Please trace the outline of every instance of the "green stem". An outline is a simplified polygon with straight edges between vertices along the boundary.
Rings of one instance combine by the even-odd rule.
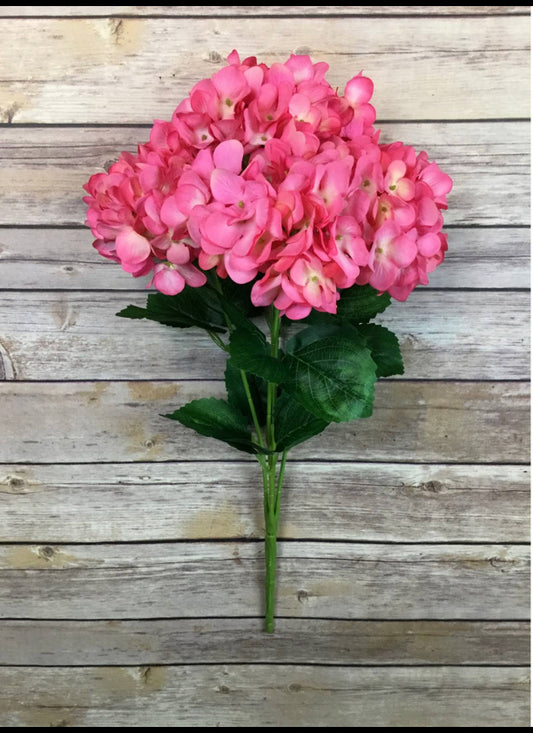
[[[276,562],[277,545],[276,547],[277,533],[277,523],[271,523],[267,521],[266,525],[265,546],[266,569],[265,582],[265,631],[268,633],[274,633],[275,594]]]
[[[209,336],[217,346],[226,352],[228,351],[228,349],[227,345],[226,345],[218,334],[210,330],[207,330],[207,333]]]
[[[259,444],[263,448],[265,448],[265,444],[252,396],[246,372],[244,370],[240,370],[241,377],[252,417],[253,422]],[[264,460],[264,456],[258,456],[259,461],[263,466]]]
[[[257,415],[256,409],[253,400],[246,372],[240,369],[240,374],[250,410],[259,445],[265,449],[265,443]],[[223,297],[223,290],[219,280],[214,270],[208,271],[208,280],[213,288]],[[214,342],[227,352],[229,350],[226,344],[215,334],[211,331],[207,332]],[[234,326],[225,312],[224,315],[229,334],[234,330]],[[263,456],[257,456],[262,468],[265,461]]]
[[[267,417],[266,428],[267,444],[270,450],[275,450],[274,415],[277,388],[277,384],[269,382],[267,386]],[[281,322],[280,317],[280,312],[275,308],[271,306],[270,315],[270,326],[271,338],[270,355],[277,359],[279,352],[279,344],[280,326]]]
[[[279,519],[280,508],[281,492],[285,469],[288,452],[286,449],[282,454],[282,458],[279,472],[278,477],[276,493],[275,504],[275,512]]]
[[[277,390],[277,384],[269,382],[267,386],[267,405],[266,428],[267,447],[271,452],[268,457],[268,466],[264,474],[265,487],[264,498],[265,538],[265,631],[272,634],[274,630],[275,592],[277,545],[277,536],[279,520],[279,498],[286,457],[284,452],[279,474],[276,479],[278,458],[276,451],[275,428],[275,420],[274,416]],[[279,341],[281,320],[279,311],[271,307],[269,322],[271,338],[270,355],[277,359],[279,352]]]

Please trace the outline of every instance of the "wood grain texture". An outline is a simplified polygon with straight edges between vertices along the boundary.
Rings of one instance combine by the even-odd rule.
[[[0,465],[0,499],[2,510],[0,542],[71,543],[229,538],[259,538],[264,534],[257,464],[222,461],[205,467],[194,463],[164,463],[71,465]],[[304,462],[288,460],[280,525],[280,538],[416,542],[529,542],[530,471],[528,466],[435,465]]]
[[[86,217],[83,186],[92,174],[102,171],[117,159],[122,150],[136,151],[137,143],[147,140],[149,127],[25,127],[5,126],[2,130],[3,145],[0,151],[0,222],[4,225],[66,226],[84,224]],[[452,123],[390,123],[381,125],[383,142],[402,141],[428,153],[454,179],[454,187],[448,198],[449,210],[443,213],[446,225],[470,226],[529,226],[529,123],[521,121],[495,123],[486,122]]]
[[[452,621],[375,621],[277,618],[275,636],[264,635],[260,618],[175,619],[89,621],[0,620],[0,638],[1,660],[4,665],[84,666],[90,665],[231,664],[242,663],[348,665],[486,665],[500,666],[529,665],[529,626],[528,622]]]
[[[145,294],[148,278],[131,278],[116,264],[99,255],[92,247],[93,237],[87,228],[24,228],[2,227],[0,231],[0,288],[22,290],[137,290]],[[431,274],[430,288],[491,289],[526,289],[530,287],[530,234],[528,228],[483,227],[479,228],[455,227],[447,229],[449,248],[444,263]],[[502,268],[502,252],[505,252],[505,268]]]
[[[384,727],[445,726],[528,727],[528,671],[522,668],[370,668],[346,668],[272,665],[210,665],[169,667],[25,668],[8,667],[0,670],[0,722],[7,727],[152,727],[155,719],[160,727],[302,727],[352,727],[356,720],[358,725]]]
[[[210,438],[198,439],[194,432],[160,416],[191,400],[207,396],[223,396],[223,385],[219,382],[145,382],[19,383],[3,381],[0,385],[2,442],[0,446],[0,463],[81,463],[147,461],[173,461],[179,458],[209,462],[228,459],[230,450],[225,444]],[[336,461],[362,457],[365,461],[455,463],[529,463],[529,384],[519,382],[384,382],[377,386],[374,415],[370,419],[332,425],[324,433],[293,449],[290,455],[295,459]]]
[[[0,294],[0,308],[4,314],[0,335],[4,351],[3,359],[11,363],[13,374],[19,380],[164,379],[223,379],[227,354],[217,347],[203,330],[171,328],[149,321],[117,318],[116,313],[131,303],[144,307],[147,295],[98,293],[15,293]],[[525,379],[529,371],[530,301],[529,292],[428,292],[418,288],[405,303],[394,302],[376,321],[391,329],[398,337],[404,361],[406,379]],[[285,339],[296,332],[296,326],[286,329]]]
[[[0,724],[9,727],[527,727],[529,700],[529,377],[530,67],[529,6],[6,6],[0,9],[0,244],[0,585]],[[328,81],[340,88],[361,69],[375,81],[374,101],[384,143],[397,139],[429,153],[455,181],[445,218],[450,248],[444,265],[405,304],[393,304],[381,320],[401,337],[406,375],[379,383],[373,418],[334,426],[290,453],[282,511],[276,634],[262,633],[263,537],[259,468],[253,459],[160,417],[193,398],[223,394],[222,363],[213,344],[195,333],[114,318],[125,304],[144,302],[146,278],[135,280],[92,250],[81,185],[147,137],[154,118],[166,119],[196,81],[218,71],[233,48],[271,64],[298,52],[329,63]]]
[[[263,542],[186,542],[172,543],[71,545],[0,545],[0,618],[76,619],[122,619],[174,617],[262,616],[264,555]],[[288,542],[278,542],[277,615],[304,618],[384,619],[523,620],[529,619],[529,551],[527,546],[505,545],[364,544],[335,542]]]
[[[350,6],[208,6],[149,6],[1,6],[0,17],[31,17],[130,16],[138,17],[151,16],[177,17],[200,16],[220,17],[245,16],[294,16],[299,17],[344,15],[348,16],[397,15],[417,15],[425,17],[435,15],[472,15],[476,16],[491,15],[528,15],[528,6]]]
[[[449,198],[450,209],[445,215],[446,224],[513,225],[528,224],[528,154],[529,132],[527,123],[507,122],[497,126],[487,123],[426,124],[394,123],[383,125],[383,142],[398,139],[426,150],[454,178],[454,188]],[[23,139],[19,130],[6,128],[3,155],[7,158],[0,182],[2,193],[1,211],[3,224],[83,224],[86,212],[82,199],[82,186],[93,173],[103,169],[119,156],[120,150],[135,150],[137,142],[145,140],[150,132],[147,128],[94,128],[65,128],[61,134],[61,145],[57,144],[57,131],[53,128],[24,128]],[[503,191],[513,189],[513,197],[503,197]],[[499,173],[495,183],[493,170],[498,169]],[[25,214],[20,214],[22,204]]]
[[[0,117],[4,122],[59,124],[151,123],[154,118],[167,118],[198,80],[209,77],[224,65],[226,56],[236,47],[242,58],[252,55],[266,63],[283,62],[293,53],[307,54],[330,65],[328,79],[332,86],[343,89],[347,81],[362,70],[376,83],[373,101],[380,119],[429,120],[527,118],[529,114],[529,44],[528,23],[520,16],[504,14],[490,16],[458,17],[344,17],[298,18],[296,33],[294,17],[182,18],[8,18],[0,19],[0,33],[12,41],[0,47],[0,66],[3,72],[0,87]]]

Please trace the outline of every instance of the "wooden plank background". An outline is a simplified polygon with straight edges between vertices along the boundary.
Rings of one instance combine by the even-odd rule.
[[[0,338],[0,721],[6,727],[455,726],[522,727],[529,725],[529,141],[529,6],[4,6],[0,11]],[[291,452],[282,509],[277,630],[273,637],[262,634],[262,512],[257,465],[222,445],[161,419],[158,415],[196,397],[220,394],[223,362],[202,334],[114,318],[124,305],[144,302],[145,287],[96,254],[84,225],[83,182],[148,136],[154,118],[166,119],[195,81],[216,71],[232,48],[270,63],[300,52],[330,63],[329,82],[340,86],[361,69],[374,80],[378,123],[384,140],[400,139],[428,152],[455,180],[446,222],[451,251],[430,282],[380,317],[399,335],[407,369],[401,378],[380,381],[373,418],[335,426]]]

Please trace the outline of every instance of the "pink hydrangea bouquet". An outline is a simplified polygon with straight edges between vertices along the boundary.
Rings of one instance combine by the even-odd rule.
[[[232,52],[226,65],[208,79],[200,80],[175,110],[170,121],[155,121],[148,142],[139,145],[136,154],[123,152],[108,171],[94,174],[85,186],[88,222],[97,251],[135,277],[147,276],[155,291],[148,295],[146,308],[129,305],[118,316],[149,319],[173,327],[203,329],[227,355],[225,378],[227,399],[197,399],[164,416],[256,457],[261,466],[265,525],[265,629],[273,632],[276,547],[282,485],[288,450],[325,430],[329,424],[371,416],[376,380],[404,372],[397,337],[386,328],[371,321],[395,299],[402,302],[443,260],[447,247],[442,214],[453,182],[426,154],[400,142],[380,143],[372,104],[373,82],[360,73],[347,82],[342,95],[326,81],[327,63],[313,63],[307,55],[292,55],[286,62],[268,65]]]

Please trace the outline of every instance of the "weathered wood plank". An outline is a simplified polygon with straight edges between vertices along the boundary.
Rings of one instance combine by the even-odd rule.
[[[353,727],[355,720],[358,726],[395,727],[529,727],[529,673],[524,668],[359,668],[268,665],[209,665],[168,667],[26,668],[8,667],[0,670],[0,723],[6,727],[278,727]]]
[[[92,247],[93,237],[87,228],[57,228],[45,229],[0,227],[0,289],[45,289],[77,290],[100,289],[146,291],[147,278],[131,278],[118,265],[100,256]],[[489,227],[477,228],[448,228],[449,249],[445,261],[431,276],[430,288],[512,288],[530,288],[530,231],[526,228],[507,228]],[[502,269],[502,252],[505,252],[505,267]]]
[[[131,665],[245,663],[379,665],[492,665],[497,666],[528,665],[530,640],[528,622],[402,621],[356,621],[321,619],[277,619],[275,636],[265,634],[260,618],[164,619],[130,621],[42,621],[0,620],[1,665]]]
[[[3,466],[0,480],[3,510],[2,540],[56,542],[255,537],[261,534],[262,520],[256,513],[257,497],[251,488],[256,480],[254,464],[223,464],[213,467],[203,483],[197,465],[186,464],[94,465],[88,474],[86,466]],[[527,540],[527,467],[414,466],[365,464],[332,465],[315,463],[310,474],[308,466],[296,463],[288,471],[286,493],[294,497],[286,508],[280,534],[284,537],[312,537],[330,539],[435,540]],[[179,507],[190,507],[188,514],[180,514]]]
[[[0,617],[54,619],[127,619],[173,617],[262,616],[263,607],[264,556],[262,542],[211,542],[81,545],[0,545]],[[277,612],[279,616],[352,619],[525,620],[529,618],[529,552],[528,545],[437,545],[373,544],[280,541],[278,545]]]
[[[264,533],[256,463],[221,462],[209,465],[209,471],[194,463],[62,465],[0,465],[0,541],[58,543],[225,538],[258,538]],[[458,466],[346,463],[305,463],[288,461],[279,534],[283,538],[419,542],[529,542],[529,468],[525,466]]]
[[[122,150],[136,151],[137,143],[147,139],[150,130],[145,127],[96,128],[92,127],[29,127],[5,126],[1,131],[0,166],[0,222],[4,225],[34,225],[38,227],[84,224],[86,215],[82,186],[92,174],[102,170],[116,159]],[[428,123],[389,123],[381,125],[383,143],[398,139],[420,150],[426,150],[454,180],[454,188],[449,197],[449,209],[445,213],[445,224],[468,226],[476,225],[505,226],[529,225],[529,123],[516,121],[512,122]],[[80,240],[81,259],[85,260],[87,248]]]
[[[96,6],[0,6],[0,17],[40,17],[121,16],[132,17],[155,16],[174,17],[203,16],[210,17],[255,16],[294,16],[298,17],[323,16],[408,15],[421,16],[444,15],[528,15],[527,6],[357,6],[189,6]]]
[[[15,293],[0,294],[1,327],[0,335],[5,357],[11,364],[14,377],[21,380],[160,379],[222,379],[227,356],[201,329],[174,329],[145,320],[118,319],[115,314],[130,303],[145,307],[146,294],[102,293]],[[462,292],[459,298],[456,292],[430,292],[420,288],[404,303],[394,302],[377,320],[398,335],[405,365],[404,379],[525,379],[529,375],[530,292]],[[287,336],[295,332],[297,325],[287,330]]]
[[[1,46],[0,118],[5,122],[30,123],[124,123],[151,123],[154,118],[166,118],[197,81],[210,76],[222,66],[228,53],[237,46],[242,57],[254,55],[267,64],[284,61],[294,52],[310,54],[314,60],[330,63],[329,82],[343,89],[347,81],[362,69],[375,81],[374,101],[380,119],[432,120],[525,118],[529,117],[529,24],[521,17],[506,13],[491,16],[455,17],[300,17],[296,23],[293,17],[181,18],[1,18],[0,33],[11,41]]]
[[[237,458],[240,454],[214,439],[198,437],[194,432],[160,416],[191,400],[207,396],[223,396],[223,385],[219,382],[133,382],[23,383],[0,381],[0,397],[2,408],[0,415],[0,463],[64,463],[196,460],[209,461]],[[453,382],[384,382],[377,386],[374,415],[369,419],[329,426],[324,433],[293,449],[290,456],[295,459],[388,461],[408,463],[529,463],[529,384],[520,382],[457,383]]]

